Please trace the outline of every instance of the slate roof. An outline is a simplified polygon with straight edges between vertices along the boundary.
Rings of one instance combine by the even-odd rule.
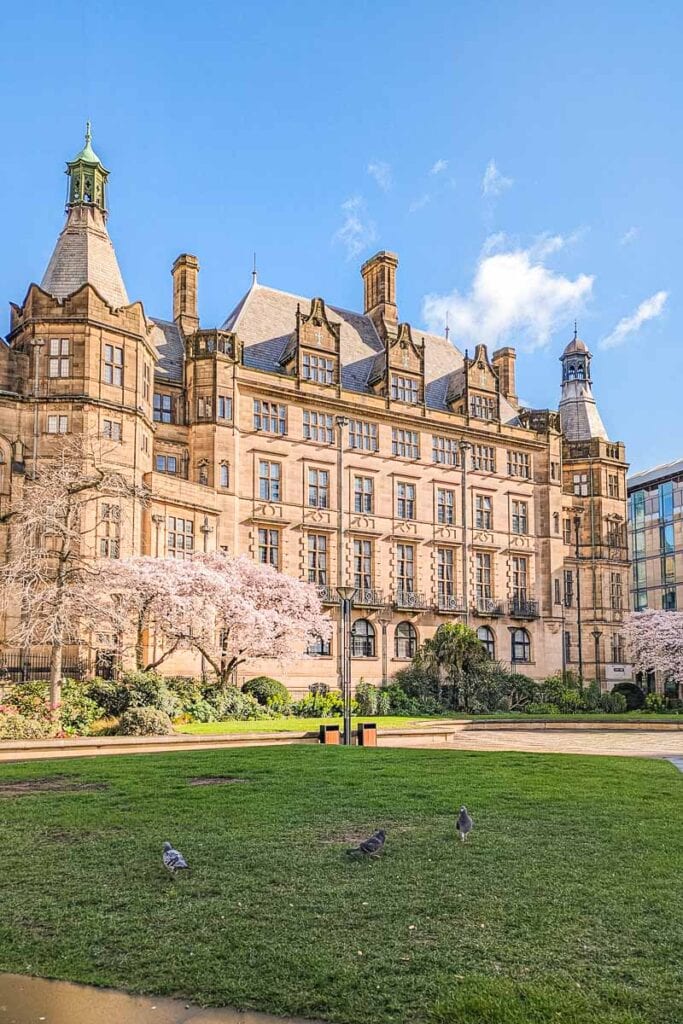
[[[183,367],[185,352],[185,347],[182,333],[175,323],[152,317],[152,321],[155,327],[152,337],[158,352],[158,359],[155,369],[155,376],[162,380],[166,379],[170,382],[183,384]]]
[[[600,415],[593,395],[590,383],[584,380],[572,380],[563,382],[559,409],[562,431],[568,441],[582,441],[598,438],[609,440],[607,432]]]
[[[274,373],[285,374],[280,362],[295,329],[297,305],[304,314],[310,310],[311,299],[277,290],[255,283],[223,323],[222,329],[235,332],[243,344],[245,365]],[[383,358],[384,346],[370,317],[338,307],[325,304],[329,321],[340,324],[341,368],[342,386],[349,391],[368,392],[369,380]],[[417,344],[425,340],[425,369],[426,403],[430,408],[447,410],[446,397],[451,375],[463,367],[463,354],[447,339],[412,327],[413,337]],[[504,422],[515,420],[517,413],[505,400],[501,400],[501,412]]]
[[[115,309],[128,305],[129,301],[112,242],[108,234],[102,212],[97,207],[75,206],[70,209],[65,226],[60,235],[40,285],[47,293],[60,300],[74,293],[86,283],[93,285],[100,295]]]

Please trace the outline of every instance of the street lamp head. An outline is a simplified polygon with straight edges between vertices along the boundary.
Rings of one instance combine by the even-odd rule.
[[[591,632],[596,642],[601,638],[602,634],[601,630],[595,629]]]
[[[357,588],[349,585],[339,586],[335,589],[342,600],[353,600],[357,592]]]

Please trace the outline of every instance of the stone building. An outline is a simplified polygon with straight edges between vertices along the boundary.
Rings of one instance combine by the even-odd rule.
[[[607,681],[624,659],[620,625],[627,584],[625,451],[622,444],[608,440],[592,394],[589,352],[575,335],[562,356],[562,393],[559,412],[519,408],[513,347],[490,352],[475,339],[471,353],[399,319],[396,254],[381,251],[362,265],[363,312],[352,312],[315,297],[295,296],[254,282],[220,327],[201,327],[198,303],[198,259],[183,253],[173,264],[173,320],[150,317],[139,300],[130,303],[107,229],[107,172],[92,149],[89,131],[84,149],[68,165],[67,220],[40,285],[31,284],[23,303],[11,307],[11,330],[0,352],[0,501],[6,502],[63,432],[91,431],[111,441],[108,458],[152,496],[144,505],[131,498],[123,529],[103,520],[92,557],[117,557],[138,553],[182,558],[217,547],[246,554],[316,583],[331,616],[338,616],[337,585],[354,584],[352,679],[379,682],[407,664],[417,645],[450,619],[471,623],[495,658],[539,679],[566,666]],[[329,645],[320,644],[285,673],[293,689],[338,678],[340,649],[336,631]],[[197,669],[186,654],[166,662],[168,671]],[[283,670],[268,663],[249,666],[248,673]]]

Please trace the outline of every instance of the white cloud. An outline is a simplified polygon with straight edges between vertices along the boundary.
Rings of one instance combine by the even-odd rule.
[[[553,331],[577,314],[591,294],[594,281],[593,275],[579,274],[574,280],[555,272],[544,264],[547,256],[567,244],[568,240],[560,236],[544,236],[527,248],[506,246],[506,236],[501,233],[488,238],[477,265],[469,294],[461,294],[457,289],[446,295],[427,295],[423,301],[423,316],[430,328],[436,331],[440,330],[448,313],[452,339],[472,347],[476,343],[498,344],[508,341],[528,350],[546,345]]]
[[[495,160],[491,159],[485,170],[481,186],[483,196],[489,198],[496,198],[504,191],[512,186],[513,180],[502,175],[498,169]]]
[[[333,241],[342,243],[346,249],[347,260],[355,258],[366,248],[374,242],[377,236],[375,224],[366,218],[365,201],[359,196],[355,196],[348,199],[341,205],[341,209],[344,214],[344,222],[335,234]]]
[[[431,168],[429,172],[430,175],[437,175],[442,172],[446,169],[448,165],[448,161],[444,159],[438,159]]]
[[[638,330],[644,323],[661,315],[664,309],[668,296],[667,291],[661,290],[642,302],[637,308],[634,313],[621,319],[611,333],[600,341],[600,348],[605,349],[616,347],[624,343],[628,336]]]
[[[376,160],[369,163],[366,172],[372,176],[383,191],[389,191],[392,186],[392,177],[391,168],[389,164],[385,162]]]
[[[431,201],[432,198],[430,193],[425,193],[420,197],[411,203],[407,211],[412,214],[427,206]]]
[[[638,237],[639,233],[639,229],[635,226],[631,226],[621,237],[619,243],[621,246],[625,246],[631,243]]]

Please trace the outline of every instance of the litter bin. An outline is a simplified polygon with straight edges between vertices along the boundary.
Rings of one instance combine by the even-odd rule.
[[[340,727],[337,725],[320,725],[320,743],[327,745],[340,745]]]
[[[376,723],[359,723],[358,728],[358,743],[360,746],[371,747],[377,747],[377,728]]]

